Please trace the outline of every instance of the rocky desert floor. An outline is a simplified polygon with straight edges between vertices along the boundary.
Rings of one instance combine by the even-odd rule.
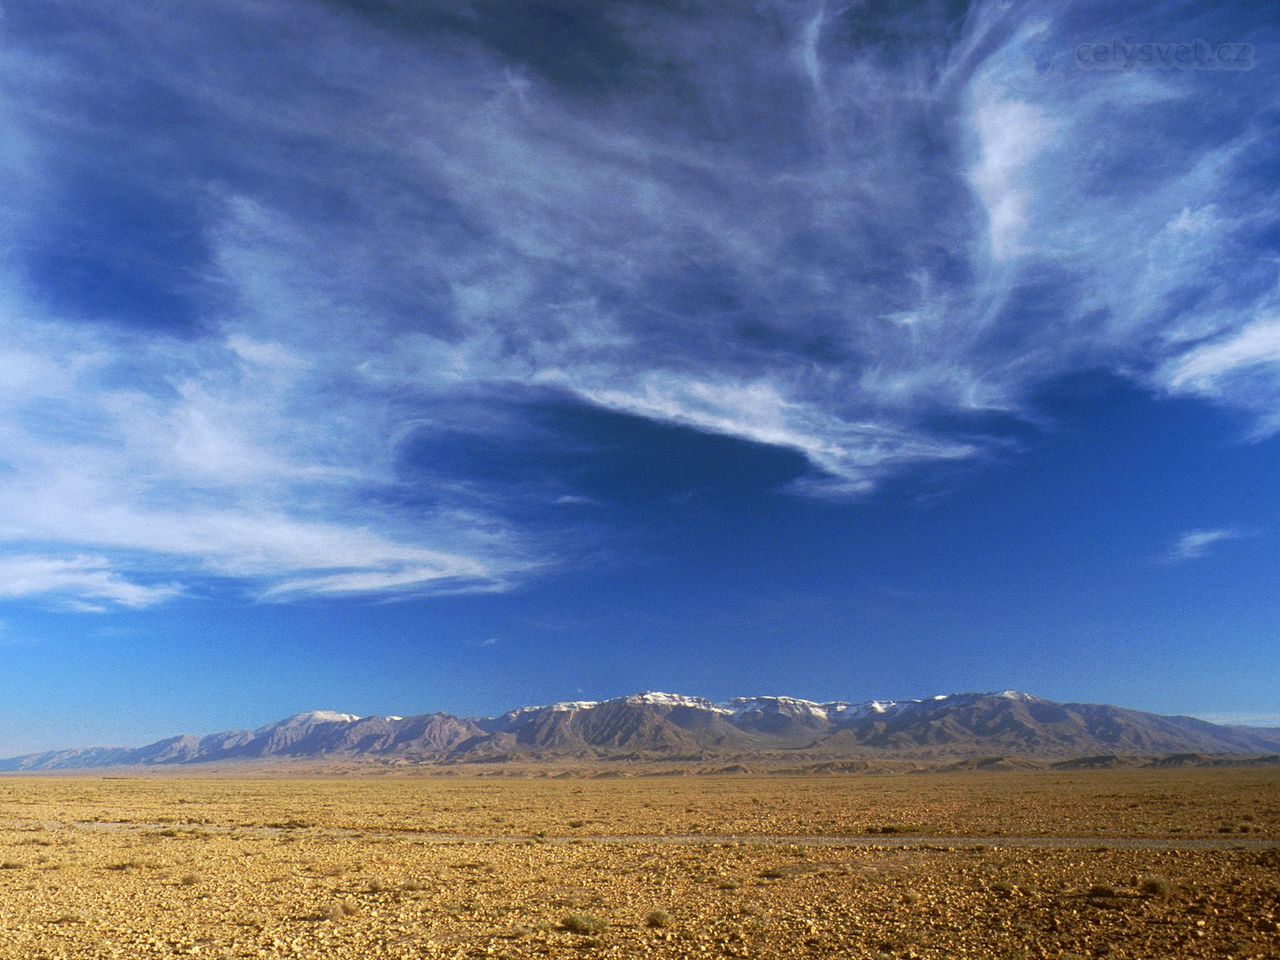
[[[553,778],[417,775],[255,775],[8,778],[0,780],[0,958],[286,957],[333,958],[540,957],[1143,958],[1280,958],[1280,769],[1250,769],[896,774],[830,777],[730,776],[594,777],[584,770]]]

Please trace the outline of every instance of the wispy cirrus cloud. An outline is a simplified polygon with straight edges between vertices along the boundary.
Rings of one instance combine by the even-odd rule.
[[[1267,318],[1259,320],[1220,341],[1195,348],[1180,357],[1170,377],[1170,385],[1175,388],[1190,386],[1204,388],[1211,387],[1214,382],[1238,370],[1280,362],[1280,319]]]
[[[1230,401],[1253,410],[1257,416],[1255,435],[1266,436],[1280,429],[1280,409],[1275,402],[1280,386],[1280,320],[1274,315],[1260,317],[1209,342],[1194,347],[1180,356],[1171,364],[1167,375],[1169,388],[1174,391],[1193,393]]]
[[[169,600],[180,594],[181,588],[175,584],[145,584],[131,581],[115,572],[110,562],[102,557],[86,556],[52,557],[45,555],[8,555],[0,558],[0,598],[37,598],[68,609],[84,612],[106,612],[111,609],[141,609]]]
[[[1181,535],[1165,557],[1167,562],[1174,562],[1198,559],[1204,557],[1215,544],[1240,538],[1244,535],[1240,531],[1230,528],[1218,528],[1214,529],[1202,529],[1189,531]]]
[[[157,565],[182,582],[221,577],[266,600],[503,588],[554,559],[554,550],[507,516],[502,494],[455,464],[409,476],[401,464],[407,440],[428,431],[491,429],[474,410],[516,388],[532,407],[549,397],[795,452],[810,469],[790,490],[820,496],[859,496],[902,468],[982,455],[988,416],[1034,418],[1029,398],[1047,381],[1078,369],[1110,369],[1160,392],[1187,392],[1252,412],[1260,433],[1280,425],[1274,322],[1277,301],[1276,91],[1263,72],[1087,72],[1070,60],[1078,41],[1151,29],[1145,13],[1091,3],[882,8],[795,4],[681,6],[604,2],[583,7],[568,35],[536,2],[502,12],[449,1],[416,8],[303,0],[158,8],[111,1],[7,4],[0,53],[0,162],[6,166],[0,236],[11,255],[0,270],[0,441],[0,540],[16,556],[95,556],[124,582]],[[1275,28],[1264,16],[1173,3],[1164,15],[1261,43]]]
[[[452,508],[416,513],[410,536],[388,513],[360,501],[395,482],[379,452],[388,426],[368,402],[336,399],[318,406],[310,373],[275,344],[246,341],[157,342],[29,319],[5,325],[8,347],[0,390],[0,437],[5,442],[0,475],[0,541],[16,552],[4,596],[74,596],[95,609],[104,604],[141,607],[179,595],[178,589],[138,586],[133,576],[159,568],[185,580],[240,580],[254,594],[273,600],[335,594],[433,592],[496,588],[517,570],[530,568],[516,539],[495,520]],[[68,551],[92,551],[91,559],[64,560]],[[129,356],[116,350],[120,339],[136,348]],[[138,369],[155,378],[151,384],[129,375]],[[348,418],[370,433],[340,428]]]

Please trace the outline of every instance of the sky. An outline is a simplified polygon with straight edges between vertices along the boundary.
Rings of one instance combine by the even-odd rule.
[[[1280,725],[1280,27],[1268,2],[874,3],[660,0],[211,0],[198,4],[0,0],[0,754],[256,726],[301,710],[488,715],[521,705],[659,689],[718,698],[770,693],[849,701],[1016,687],[1047,698]]]

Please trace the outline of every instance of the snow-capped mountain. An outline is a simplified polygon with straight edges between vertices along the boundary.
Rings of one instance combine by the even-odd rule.
[[[351,723],[362,719],[357,715],[325,710],[316,710],[300,713],[268,726],[272,728],[280,728],[304,726],[325,723]]]
[[[940,695],[924,699],[818,702],[786,696],[737,697],[721,703],[677,694],[648,692],[601,701],[569,701],[513,710],[496,717],[469,719],[440,714],[378,717],[319,710],[298,714],[255,730],[170,738],[139,748],[88,748],[34,754],[0,761],[0,771],[32,771],[130,765],[163,765],[237,761],[373,759],[401,763],[450,763],[557,760],[614,760],[818,762],[890,757],[932,761],[997,755],[1030,758],[1067,758],[1091,755],[1259,755],[1280,753],[1280,730],[1221,726],[1186,717],[1166,717],[1104,705],[1054,703],[1016,691]]]

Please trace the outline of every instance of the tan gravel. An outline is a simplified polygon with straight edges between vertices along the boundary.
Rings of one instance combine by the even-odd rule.
[[[1280,958],[1280,771],[1119,771],[809,778],[768,777],[589,779],[529,779],[425,776],[255,779],[169,777],[0,779],[0,958],[267,957],[355,958],[520,957],[1183,958]]]

